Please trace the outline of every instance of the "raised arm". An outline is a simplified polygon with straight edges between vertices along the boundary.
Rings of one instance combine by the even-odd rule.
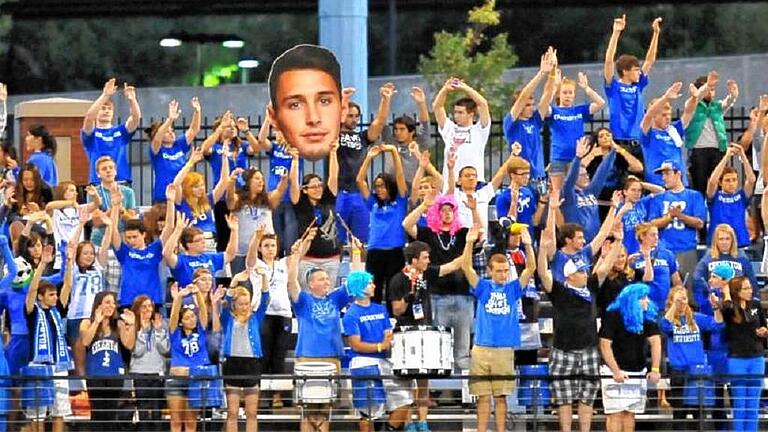
[[[758,107],[750,111],[750,121],[748,127],[744,132],[740,140],[740,145],[746,150],[748,150],[752,144],[753,138],[757,129],[762,128],[763,120],[768,110],[768,95],[760,95],[759,100]]]
[[[654,19],[651,25],[652,29],[652,35],[648,50],[647,50],[645,59],[642,66],[642,72],[647,75],[651,70],[656,61],[657,55],[659,38],[661,29],[662,17],[658,17]]]
[[[230,184],[234,184],[236,175],[237,177],[243,169],[237,168],[234,172],[230,173],[230,168],[229,159],[231,154],[228,147],[223,146],[221,156],[222,160],[221,165],[221,174],[212,192],[213,202],[218,202],[226,192]]]
[[[229,263],[236,257],[238,244],[239,234],[239,219],[237,215],[233,213],[231,213],[225,216],[226,222],[230,230],[230,236],[226,248],[224,252],[224,262]]]
[[[299,184],[299,154],[298,150],[294,147],[289,147],[288,150],[292,158],[291,165],[289,173],[290,189],[290,199],[292,204],[297,204],[300,198],[301,194],[301,188]]]
[[[648,133],[652,126],[654,117],[661,112],[664,106],[674,100],[680,97],[680,91],[682,87],[682,82],[676,82],[670,86],[663,95],[652,103],[646,112],[641,122],[641,129],[643,133]]]
[[[478,112],[480,125],[484,128],[489,127],[491,123],[491,117],[489,105],[487,99],[477,91],[463,81],[459,81],[455,88],[464,92],[476,103]]]
[[[165,245],[174,229],[175,225],[175,209],[176,195],[178,192],[177,188],[171,184],[166,187],[166,204],[165,223],[160,235],[160,239],[163,245]],[[119,247],[119,233],[118,235],[117,242],[117,247]]]
[[[25,300],[26,313],[32,313],[36,300],[39,285],[46,267],[53,261],[53,247],[45,247],[39,263],[33,275],[33,277],[27,292]]]
[[[258,133],[256,139],[256,147],[252,150],[269,151],[272,149],[272,144],[269,139],[269,131],[272,123],[271,118],[268,107],[265,110],[264,119],[261,125]]]
[[[339,147],[339,142],[337,139],[332,145],[329,156],[329,163],[327,183],[328,188],[332,192],[334,196],[338,195],[338,188],[339,166],[337,151]]]
[[[172,298],[172,303],[171,310],[169,316],[169,329],[172,334],[175,331],[179,323],[182,298],[187,295],[191,291],[186,287],[180,290],[178,287],[178,283],[174,282],[170,288],[170,294]]]
[[[0,249],[2,253],[4,262],[6,266],[6,273],[0,281],[0,289],[7,289],[13,281],[18,271],[13,254],[10,247],[8,238],[4,235],[0,235]]]
[[[590,191],[597,195],[599,194],[608,178],[612,172],[615,164],[616,154],[616,150],[611,150],[603,159],[599,165],[586,190]]]
[[[82,128],[86,135],[90,135],[95,127],[97,116],[103,104],[110,100],[110,99],[117,91],[116,78],[112,78],[106,82],[104,86],[101,94],[91,105],[86,112],[83,122]]]
[[[132,132],[136,130],[140,122],[141,118],[141,112],[140,107],[137,100],[136,90],[134,86],[127,85],[129,84],[124,82],[124,95],[128,101],[129,104],[130,114],[125,124],[128,131]]]
[[[231,111],[226,111],[221,117],[218,127],[214,130],[212,134],[205,138],[201,146],[202,151],[205,156],[211,153],[213,145],[221,139],[221,136],[225,128],[230,126],[233,121]]]
[[[262,238],[264,234],[265,226],[260,224],[253,233],[249,241],[248,249],[247,251],[245,265],[247,269],[256,267],[258,258],[258,249]]]
[[[367,180],[369,168],[372,161],[375,158],[381,153],[382,147],[378,145],[375,145],[370,147],[361,165],[356,177],[356,184],[364,200],[368,199],[370,195],[370,189]]]
[[[192,107],[193,111],[192,120],[191,118],[190,124],[185,134],[186,141],[189,145],[193,145],[195,139],[199,132],[201,128],[202,109],[199,101],[196,96],[192,98],[190,103]]]
[[[719,181],[723,171],[726,166],[734,153],[734,149],[733,146],[729,146],[726,151],[724,155],[714,169],[710,176],[708,180],[706,191],[706,195],[708,199],[712,199],[717,191],[719,185]]]
[[[612,146],[616,153],[626,160],[628,166],[628,170],[632,173],[638,174],[642,174],[644,170],[644,166],[642,161],[634,156],[634,155],[613,141]]]
[[[604,62],[604,78],[606,85],[610,84],[613,79],[615,71],[615,57],[619,39],[622,31],[624,30],[626,23],[626,15],[623,15],[619,18],[615,18],[613,21],[612,33],[607,47]]]
[[[438,127],[438,129],[442,129],[447,119],[447,114],[445,108],[446,99],[449,92],[451,92],[454,88],[453,84],[457,79],[453,77],[449,77],[445,82],[436,95],[432,105]]]
[[[612,197],[611,204],[607,215],[598,232],[590,243],[592,250],[593,256],[599,251],[601,246],[612,230],[615,219],[620,219],[620,216],[616,214],[616,210],[620,204],[623,198],[622,191],[615,191]],[[624,210],[625,213],[628,210]]]
[[[418,119],[420,124],[424,125],[428,125],[430,121],[430,116],[427,103],[426,102],[426,97],[424,91],[419,87],[415,86],[411,88],[410,95],[414,100],[417,106],[418,112]]]
[[[479,238],[479,233],[477,229],[473,227],[467,232],[465,247],[462,256],[462,264],[461,268],[471,288],[476,287],[479,281],[479,278],[472,265],[473,248],[474,244]]]
[[[514,103],[510,109],[510,114],[513,120],[517,120],[527,104],[529,99],[533,97],[534,92],[543,79],[551,72],[554,67],[554,63],[551,59],[553,48],[549,47],[547,51],[541,56],[540,65],[540,69],[522,89]]]
[[[552,234],[544,230],[540,236],[540,246],[539,253],[537,257],[537,272],[541,282],[542,287],[546,293],[550,293],[552,289],[553,279],[552,274],[549,268],[549,259],[547,256],[549,250],[553,250],[556,246],[552,238]]]
[[[551,260],[555,253],[556,249],[556,220],[557,214],[563,201],[560,197],[560,191],[553,188],[550,192],[547,218],[545,228],[542,234],[542,241],[539,253],[546,256],[546,260]]]
[[[176,175],[172,184],[177,190],[175,198],[176,198],[175,204],[178,204],[182,198],[182,184],[185,177],[194,169],[195,165],[203,159],[203,152],[202,148],[194,148],[191,153],[188,161]],[[222,164],[227,166],[228,171],[228,163]],[[222,171],[224,170],[224,166],[222,166]]]
[[[742,147],[735,143],[732,143],[731,146],[739,157],[741,161],[743,167],[744,175],[744,183],[743,187],[744,191],[749,199],[753,194],[755,185],[757,180],[753,169],[749,159],[746,155],[745,151]]]
[[[709,88],[715,88],[719,79],[719,76],[716,71],[711,71],[708,75],[707,82],[698,89],[692,84],[689,87],[690,97],[685,101],[684,110],[681,116],[681,121],[684,128],[686,128],[695,114],[696,108],[700,100]]]
[[[161,149],[163,138],[168,131],[172,130],[174,122],[177,120],[181,113],[178,102],[175,99],[168,102],[168,115],[164,122],[159,126],[151,140],[151,150],[153,154],[157,154]],[[199,127],[199,119],[198,121],[198,129]]]
[[[379,90],[380,100],[377,112],[367,131],[367,137],[370,142],[376,141],[380,136],[383,129],[386,124],[390,111],[391,99],[396,90],[393,83],[385,83]]]
[[[162,251],[164,259],[169,268],[175,269],[178,263],[178,256],[176,250],[178,247],[181,235],[184,229],[188,226],[189,222],[185,216],[181,213],[177,213],[175,219],[175,224],[174,229],[167,242],[163,243],[163,249]]]
[[[310,227],[304,232],[302,236],[291,248],[291,254],[287,260],[287,288],[291,301],[295,303],[298,300],[301,290],[298,278],[299,276],[298,271],[299,263],[308,250],[314,237],[316,234],[316,228]]]
[[[406,233],[412,238],[416,238],[418,230],[417,225],[421,215],[427,211],[434,201],[435,197],[435,192],[426,196],[420,205],[413,209],[405,218],[402,223],[402,226]]]
[[[727,80],[726,84],[728,91],[727,96],[720,101],[723,112],[729,110],[734,104],[739,94],[739,90],[737,82],[734,80]]]
[[[613,232],[614,236],[614,240],[608,253],[600,261],[595,269],[595,273],[598,279],[598,285],[601,286],[610,272],[620,253],[623,249],[623,229],[615,229]]]
[[[578,84],[585,92],[591,101],[589,108],[590,113],[593,114],[600,111],[605,105],[605,100],[595,91],[589,86],[588,78],[585,73],[579,72],[578,75]]]
[[[526,265],[519,277],[519,283],[522,288],[528,285],[530,280],[535,274],[537,266],[536,256],[533,247],[529,229],[524,228],[522,231],[522,237],[521,241],[524,246],[526,255]]]

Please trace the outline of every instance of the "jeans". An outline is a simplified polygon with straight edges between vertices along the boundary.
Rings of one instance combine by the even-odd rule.
[[[453,337],[454,369],[468,369],[470,364],[469,347],[470,349],[470,334],[473,323],[474,308],[473,307],[473,298],[465,295],[440,295],[432,294],[433,321],[435,325],[450,327],[453,329]]]
[[[731,390],[733,413],[733,421],[732,430],[737,431],[758,431],[758,415],[760,398],[762,383],[762,377],[765,372],[765,365],[763,356],[748,358],[739,358],[729,357],[728,362],[728,372],[732,375],[754,375],[757,377],[739,378],[731,378]]]
[[[337,195],[336,206],[337,217],[341,217],[351,230],[354,236],[364,243],[368,242],[369,216],[369,211],[362,196],[359,192],[349,192],[340,190]],[[337,223],[339,241],[344,245],[347,241],[347,231],[341,223]]]
[[[700,192],[706,195],[706,189],[709,177],[724,155],[718,148],[693,148],[690,153],[691,188]]]
[[[290,201],[282,201],[272,214],[274,230],[278,237],[279,241],[279,245],[283,256],[289,256],[291,247],[298,237],[298,222],[292,205]]]

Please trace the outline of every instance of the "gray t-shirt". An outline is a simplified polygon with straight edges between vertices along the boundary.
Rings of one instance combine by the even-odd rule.
[[[232,338],[231,357],[243,357],[250,358],[254,357],[248,333],[248,322],[244,323],[240,323],[236,319],[233,323],[232,332]]]
[[[395,145],[398,149],[402,162],[404,171],[404,175],[407,180],[413,179],[418,168],[420,162],[409,152],[407,143],[403,144],[398,143],[394,140],[392,127],[388,125],[382,130],[381,141],[383,143]],[[416,131],[416,141],[421,151],[429,149],[434,146],[434,141],[431,136],[432,132],[431,122],[417,124]],[[385,172],[389,173],[394,175],[394,163],[390,154],[385,154]]]

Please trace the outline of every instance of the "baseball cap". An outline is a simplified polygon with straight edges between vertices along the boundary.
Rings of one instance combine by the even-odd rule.
[[[589,266],[584,263],[577,263],[572,260],[568,260],[564,266],[563,273],[566,278],[573,274],[577,272],[589,272]]]
[[[677,161],[668,159],[668,160],[663,161],[659,167],[654,170],[654,173],[658,174],[665,170],[680,171],[681,171],[681,169],[680,165]]]

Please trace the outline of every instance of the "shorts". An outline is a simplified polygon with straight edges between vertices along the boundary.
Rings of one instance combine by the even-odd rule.
[[[470,376],[510,375],[510,379],[505,380],[495,379],[470,378],[469,385],[470,394],[477,396],[504,396],[513,394],[515,383],[512,377],[515,373],[514,366],[514,350],[511,348],[496,348],[476,345],[471,349],[470,366]]]
[[[10,339],[6,348],[5,356],[8,364],[9,374],[12,376],[19,376],[21,368],[29,364],[31,347],[30,339],[30,335],[11,335]]]
[[[622,383],[617,383],[611,378],[607,378],[601,379],[602,396],[604,409],[605,414],[613,414],[621,412],[631,412],[636,414],[640,414],[644,413],[647,397],[647,387],[646,370],[631,373],[622,371],[630,377]],[[600,369],[601,375],[605,375],[612,376],[613,374],[607,366],[603,365]]]
[[[586,349],[564,351],[553,347],[550,354],[549,369],[550,375],[554,377],[550,385],[554,405],[558,406],[570,404],[576,400],[586,405],[592,406],[596,398],[599,387],[598,377],[600,370],[600,355],[597,347],[584,348]],[[566,379],[568,378],[556,379],[560,377],[568,377],[576,375],[595,376],[593,379],[584,378]]]
[[[67,319],[66,324],[66,336],[67,342],[72,348],[76,342],[80,336],[80,325],[83,320],[82,317],[78,319]]]
[[[550,177],[555,175],[565,176],[567,173],[571,163],[571,161],[565,161],[551,160],[549,166],[548,173]]]
[[[369,404],[363,399],[357,397],[353,397],[353,405],[361,418],[369,418],[374,419],[382,417],[385,413],[393,411],[398,408],[405,406],[410,406],[413,402],[413,389],[416,383],[411,379],[384,379],[375,381],[381,385],[385,394],[385,400],[381,401],[377,400]],[[350,374],[355,375],[354,369],[358,369],[367,368],[372,366],[378,368],[381,376],[392,376],[392,363],[387,359],[359,356],[353,358],[350,362]],[[353,392],[354,394],[355,381],[366,383],[370,381],[366,380],[357,380],[353,379]],[[364,375],[371,375],[369,372]]]
[[[227,389],[232,388],[241,390],[257,388],[260,384],[261,368],[261,359],[250,357],[227,357],[223,363],[222,368],[222,374],[224,378],[224,384]]]
[[[24,414],[28,420],[34,420],[41,421],[49,417],[63,417],[72,415],[69,394],[68,371],[63,371],[59,372],[54,372],[53,376],[60,379],[54,379],[54,387],[55,397],[53,406],[47,407],[31,407],[24,410]]]
[[[189,392],[189,380],[185,377],[181,377],[175,378],[169,377],[166,381],[166,396],[174,396],[187,397]]]

